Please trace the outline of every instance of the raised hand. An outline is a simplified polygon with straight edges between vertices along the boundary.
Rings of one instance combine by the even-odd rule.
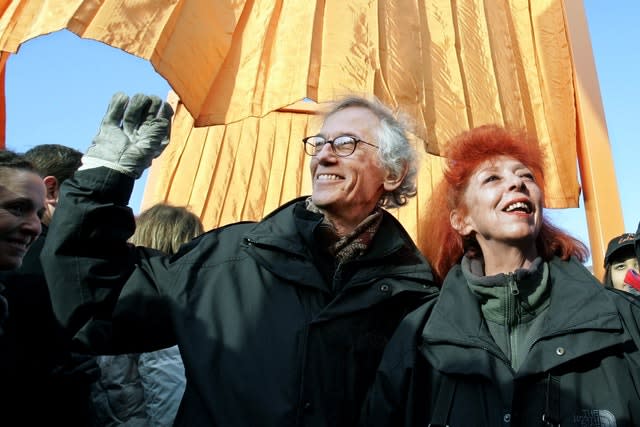
[[[123,93],[119,92],[113,95],[101,124],[97,135],[83,157],[83,163],[80,170],[104,166],[120,172],[135,178],[139,178],[155,157],[159,156],[169,142],[171,119],[173,112],[172,108],[158,97],[139,94],[134,95],[131,99]]]

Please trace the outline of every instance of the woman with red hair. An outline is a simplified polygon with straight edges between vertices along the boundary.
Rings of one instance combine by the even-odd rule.
[[[542,152],[535,140],[490,124],[464,133],[449,143],[444,178],[434,191],[424,223],[433,238],[421,247],[442,283],[440,296],[406,316],[388,346],[363,413],[362,426],[537,426],[582,425],[593,419],[603,426],[640,426],[640,300],[606,289],[582,264],[589,253],[584,245],[550,223],[543,215],[544,184]]]

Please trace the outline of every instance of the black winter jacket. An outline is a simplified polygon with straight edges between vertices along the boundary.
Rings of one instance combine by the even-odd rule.
[[[640,426],[640,302],[631,296],[606,289],[578,262],[555,259],[549,263],[550,305],[542,331],[531,347],[518,372],[514,372],[509,361],[495,343],[483,318],[478,300],[470,291],[459,265],[455,266],[447,276],[438,299],[430,301],[409,315],[399,326],[396,334],[388,345],[375,382],[366,403],[361,424],[365,426],[408,426],[447,425],[451,427],[540,426],[560,425],[564,427],[576,426],[627,427]]]
[[[432,285],[430,268],[400,224],[387,212],[367,254],[340,267],[334,274],[334,283],[325,283],[313,256],[314,232],[322,217],[306,210],[302,199],[289,203],[257,223],[239,223],[213,230],[183,247],[172,259],[152,250],[131,247],[125,242],[134,229],[134,217],[126,206],[133,180],[105,168],[81,171],[65,182],[42,257],[56,312],[63,324],[73,331],[79,349],[98,353],[145,352],[178,344],[184,361],[187,385],[175,425],[194,426],[353,426],[386,344],[397,324],[408,312],[438,292]]]
[[[9,271],[0,272],[0,282],[5,283],[5,288],[0,294],[6,300],[9,316],[2,328],[4,333],[0,334],[0,413],[2,417],[0,424],[5,427],[18,426],[61,425],[71,427],[88,427],[94,415],[90,403],[90,386],[99,376],[99,368],[94,358],[83,355],[74,354],[69,351],[69,337],[65,336],[54,315],[47,286],[40,262],[40,255],[47,233],[47,227],[43,224],[42,233],[30,247],[19,268]]]

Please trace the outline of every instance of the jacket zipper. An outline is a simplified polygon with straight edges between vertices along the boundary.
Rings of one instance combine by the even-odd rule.
[[[518,296],[520,292],[518,286],[516,278],[514,273],[510,271],[507,275],[508,292],[506,306],[507,304],[507,315],[506,317],[509,351],[512,366],[513,366],[513,362],[517,357],[516,353],[518,348],[515,344],[517,341],[516,333],[517,335],[518,307]],[[514,348],[516,349],[514,353]]]

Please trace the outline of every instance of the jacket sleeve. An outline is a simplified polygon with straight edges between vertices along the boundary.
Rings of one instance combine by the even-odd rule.
[[[110,169],[101,167],[77,172],[74,177],[65,181],[62,185],[60,199],[52,220],[42,253],[41,258],[56,316],[74,339],[74,348],[78,351],[102,354],[149,351],[175,344],[170,319],[171,304],[161,288],[162,282],[171,281],[167,258],[157,251],[136,248],[126,242],[135,229],[134,215],[127,205],[133,186],[133,179]]]
[[[375,380],[370,389],[366,400],[363,406],[359,426],[364,427],[386,427],[427,425],[422,411],[429,396],[426,387],[426,377],[424,373],[426,366],[417,349],[418,338],[422,329],[425,312],[428,312],[431,304],[427,303],[409,314],[400,324],[387,346],[377,372]]]

